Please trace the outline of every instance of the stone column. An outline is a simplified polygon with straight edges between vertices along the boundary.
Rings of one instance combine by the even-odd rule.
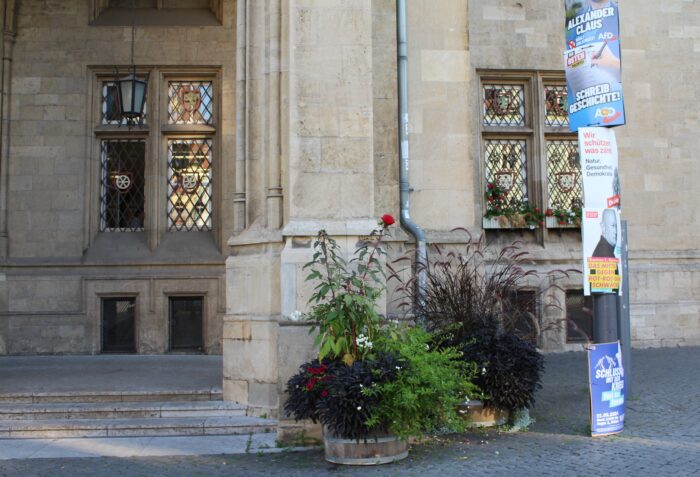
[[[0,65],[0,257],[7,257],[9,244],[7,216],[8,187],[9,189],[8,171],[10,144],[10,113],[12,70],[12,60],[16,31],[16,0],[1,0],[0,5],[0,13],[3,27],[2,44],[2,61]]]
[[[321,3],[298,0],[247,1],[248,33],[249,70],[245,81],[247,122],[245,135],[247,155],[246,170],[246,228],[230,240],[231,254],[227,261],[227,314],[224,324],[224,398],[247,404],[250,413],[278,414],[285,382],[303,361],[313,357],[312,343],[304,327],[292,326],[287,318],[295,310],[305,310],[311,287],[304,283],[301,267],[311,256],[313,239],[319,229],[326,228],[349,251],[354,250],[358,236],[367,234],[376,225],[374,202],[372,61],[372,0],[325,0]],[[256,56],[262,63],[262,68],[255,69]]]

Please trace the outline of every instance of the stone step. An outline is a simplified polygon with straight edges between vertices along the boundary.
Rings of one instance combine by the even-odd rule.
[[[220,401],[172,401],[170,402],[107,402],[85,403],[58,403],[0,404],[0,420],[27,420],[72,419],[109,419],[132,418],[156,418],[245,416],[246,407],[235,403]]]
[[[223,394],[221,388],[208,388],[204,389],[180,391],[173,390],[125,391],[81,391],[22,393],[0,393],[0,403],[8,404],[31,403],[88,403],[111,402],[151,402],[194,401],[219,401],[223,399]]]
[[[0,438],[9,439],[84,437],[130,437],[175,436],[230,435],[276,432],[277,420],[240,416],[230,417],[191,417],[169,418],[111,419],[67,419],[45,420],[0,420]]]

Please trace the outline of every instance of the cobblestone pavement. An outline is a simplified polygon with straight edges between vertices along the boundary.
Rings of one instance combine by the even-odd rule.
[[[123,459],[107,458],[15,460],[0,462],[0,476],[239,476],[395,476],[500,476],[570,476],[607,475],[700,476],[700,348],[637,350],[633,353],[634,395],[628,400],[625,431],[621,435],[594,439],[588,436],[588,396],[585,353],[549,354],[544,384],[533,412],[536,422],[528,432],[508,433],[485,431],[434,439],[429,443],[412,447],[409,458],[399,463],[369,468],[350,468],[326,463],[320,450],[274,454],[248,454],[233,456],[168,457]]]

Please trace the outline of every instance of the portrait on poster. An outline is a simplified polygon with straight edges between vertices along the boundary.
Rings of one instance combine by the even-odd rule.
[[[584,287],[584,293],[587,297],[593,294],[620,293],[622,276],[621,269],[621,231],[619,210],[614,208],[596,209],[583,208],[583,215]]]

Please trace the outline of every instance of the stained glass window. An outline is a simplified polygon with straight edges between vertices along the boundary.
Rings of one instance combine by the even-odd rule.
[[[485,126],[525,126],[525,95],[523,85],[491,84],[487,84],[483,86],[483,120]]]
[[[566,86],[550,85],[545,85],[545,125],[557,127],[568,127],[569,123],[568,112],[568,98]]]
[[[485,140],[485,178],[487,184],[492,183],[497,185],[503,190],[510,205],[517,206],[527,201],[527,177],[526,166],[527,162],[526,141],[522,140]]]
[[[582,181],[578,149],[578,142],[574,140],[548,140],[547,146],[548,181],[549,197],[548,203],[550,208],[557,208],[567,210],[576,209],[582,207]]]
[[[138,139],[130,140],[105,140],[101,142],[101,198],[100,231],[138,231],[143,229],[145,208],[144,201],[145,141]]]
[[[199,230],[212,230],[212,171],[211,167],[212,155],[212,139],[175,139],[168,141],[168,198],[167,202],[168,230],[186,231]]]
[[[213,86],[211,81],[179,81],[175,82],[169,82],[168,95],[168,124],[195,124],[208,125],[212,123],[213,109]]]
[[[114,82],[102,82],[102,89],[101,114],[101,124],[108,125],[126,125],[127,123],[126,119],[121,119],[119,113],[119,102],[117,88]],[[144,104],[142,124],[147,124],[147,101]]]

